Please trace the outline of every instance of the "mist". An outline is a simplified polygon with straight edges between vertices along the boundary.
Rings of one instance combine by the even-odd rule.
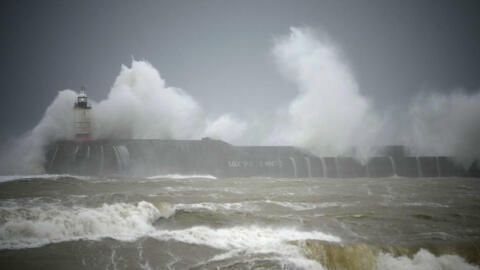
[[[92,139],[114,138],[119,139],[199,139],[205,136],[235,144],[282,145],[291,145],[304,148],[316,154],[334,156],[342,155],[354,145],[357,149],[357,158],[364,161],[369,154],[368,149],[379,144],[405,144],[414,154],[443,155],[470,158],[478,157],[480,152],[480,94],[470,95],[457,90],[450,94],[422,93],[414,98],[408,107],[396,113],[401,117],[391,118],[374,107],[374,101],[364,96],[351,68],[338,46],[324,33],[316,33],[312,28],[291,28],[287,35],[275,38],[271,53],[285,82],[294,83],[296,96],[286,104],[279,104],[272,117],[256,116],[249,118],[243,118],[230,112],[212,117],[187,91],[168,85],[157,70],[149,62],[133,60],[130,66],[123,66],[106,99],[97,102],[91,99]],[[64,90],[59,92],[41,120],[29,133],[9,144],[1,159],[1,172],[18,173],[43,173],[45,146],[57,140],[74,138],[73,121],[73,107],[77,94],[74,90]]]
[[[453,156],[470,159],[480,157],[480,94],[468,94],[460,90],[456,90],[449,94],[445,94],[432,92],[422,92],[415,97],[408,111],[408,116],[410,128],[404,135],[406,139],[405,144],[411,147],[412,151],[418,154],[423,153],[431,155],[440,155]]]

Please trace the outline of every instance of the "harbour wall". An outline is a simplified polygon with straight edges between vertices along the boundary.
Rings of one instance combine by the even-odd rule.
[[[198,140],[107,140],[75,141],[71,140],[59,141],[47,147],[44,167],[47,173],[59,174],[63,173],[83,175],[128,175],[145,176],[175,174],[191,175],[198,174],[207,174],[219,177],[251,177],[255,176],[293,178],[323,177],[327,178],[384,177],[398,176],[403,177],[480,177],[477,161],[473,161],[468,167],[461,166],[454,157],[440,156],[408,156],[402,146],[392,146],[378,147],[373,151],[375,155],[369,158],[364,165],[351,156],[326,156],[320,157],[298,148],[287,146],[234,146],[223,141],[208,139]]]

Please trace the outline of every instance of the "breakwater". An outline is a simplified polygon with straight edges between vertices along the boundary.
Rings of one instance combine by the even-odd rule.
[[[145,176],[152,175],[180,174],[189,175],[200,174],[221,177],[244,177],[257,176],[291,178],[323,177],[327,178],[384,177],[394,176],[409,177],[480,177],[477,161],[474,161],[466,167],[458,164],[454,157],[440,156],[414,156],[408,155],[403,146],[393,146],[377,147],[367,162],[363,164],[351,156],[317,156],[299,148],[287,146],[235,146],[222,141],[205,138],[201,140],[96,140],[79,142],[70,140],[60,141],[48,146],[44,165],[46,173],[62,173],[86,175],[108,175],[112,174]]]

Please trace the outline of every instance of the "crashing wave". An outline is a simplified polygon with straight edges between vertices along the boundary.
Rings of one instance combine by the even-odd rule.
[[[121,203],[111,204],[105,204],[98,208],[73,207],[71,208],[46,205],[28,208],[18,207],[3,207],[0,220],[0,249],[16,249],[38,247],[46,244],[83,239],[96,240],[109,237],[125,241],[133,241],[139,237],[147,235],[155,230],[153,224],[158,218],[171,216],[175,211],[167,205],[156,206],[144,201],[134,204]]]

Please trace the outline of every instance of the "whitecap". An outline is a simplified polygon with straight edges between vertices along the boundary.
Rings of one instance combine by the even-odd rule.
[[[0,223],[0,249],[15,249],[41,246],[47,244],[82,239],[96,240],[107,237],[125,241],[132,241],[139,237],[147,235],[155,230],[153,224],[158,218],[172,216],[174,211],[170,205],[161,203],[156,205],[142,201],[136,204],[119,203],[107,204],[97,208],[73,207],[61,207],[50,205],[46,205],[27,208],[19,207],[3,207],[2,216],[6,222]]]
[[[40,174],[38,175],[0,175],[0,183],[5,182],[21,180],[33,179],[38,180],[57,180],[57,179],[66,177],[79,179],[82,180],[87,180],[91,178],[84,176],[78,176],[66,174]]]
[[[377,262],[377,269],[382,269],[401,270],[405,269],[412,270],[450,270],[476,270],[480,269],[480,267],[469,264],[461,257],[457,255],[446,255],[436,256],[424,249],[420,249],[413,257],[402,256],[396,257],[388,253],[380,253]]]
[[[449,205],[432,202],[408,202],[402,204],[403,206],[420,207],[424,207],[441,208],[447,208],[451,207]]]
[[[199,209],[203,209],[208,210],[213,212],[224,211],[238,211],[251,212],[260,211],[259,207],[250,202],[237,202],[225,203],[203,202],[198,203],[188,204],[176,204],[174,209],[180,210],[178,209],[186,210]]]
[[[189,179],[193,178],[210,179],[217,179],[215,176],[211,175],[197,175],[195,174],[191,175],[173,174],[168,174],[164,175],[158,175],[146,177],[146,178],[150,180],[163,179]]]
[[[298,246],[291,243],[294,241],[299,241],[311,239],[333,242],[341,242],[339,237],[318,231],[301,231],[294,228],[279,228],[252,226],[239,226],[224,228],[211,228],[203,226],[198,226],[180,230],[158,230],[151,236],[163,241],[169,241],[171,240],[191,244],[203,245],[222,250],[226,250],[226,252],[215,256],[205,263],[231,258],[240,254],[244,255],[253,254],[269,254],[272,260],[283,262],[305,269],[322,269],[322,267],[318,262],[305,258],[302,254]]]

